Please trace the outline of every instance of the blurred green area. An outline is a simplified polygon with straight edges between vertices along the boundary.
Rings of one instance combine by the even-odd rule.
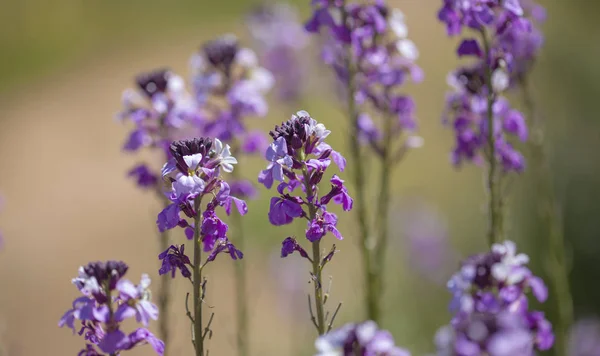
[[[540,2],[548,8],[549,20],[545,29],[548,38],[544,54],[534,75],[534,85],[539,107],[548,123],[548,139],[557,193],[563,204],[564,220],[572,264],[572,282],[577,315],[600,314],[600,297],[598,257],[600,253],[600,186],[598,176],[600,161],[594,154],[600,150],[600,127],[598,123],[599,65],[600,46],[595,40],[600,31],[596,17],[600,8],[600,2],[548,0]],[[116,51],[156,46],[157,50],[184,37],[186,42],[192,37],[207,38],[228,31],[244,34],[239,18],[253,3],[249,1],[180,1],[116,0],[94,1],[68,0],[44,1],[40,0],[4,1],[0,4],[0,94],[5,101],[15,95],[26,95],[28,85],[44,81],[53,74],[85,66],[88,60],[102,61]],[[414,41],[423,48],[421,61],[428,77],[423,86],[414,87],[426,148],[410,157],[396,174],[396,195],[415,194],[435,203],[447,215],[452,245],[464,256],[484,248],[485,222],[480,208],[484,198],[479,169],[470,167],[457,172],[449,167],[446,157],[451,143],[450,132],[442,129],[439,118],[445,87],[445,74],[455,63],[452,42],[444,39],[442,26],[432,27],[438,0],[403,0],[392,3],[409,8],[406,12]],[[388,312],[385,326],[392,330],[400,344],[407,345],[417,356],[433,350],[432,337],[437,327],[447,320],[446,304],[449,298],[443,287],[424,280],[407,268],[405,251],[397,247],[390,250],[390,261],[386,302]],[[542,255],[545,244],[544,227],[539,225],[536,213],[535,182],[527,173],[515,186],[511,203],[512,234],[532,257],[536,273],[544,275]],[[255,245],[246,257],[260,259],[277,247],[281,237],[303,228],[299,225],[283,228],[273,228],[267,225],[263,214],[268,206],[268,192],[261,191],[265,198],[251,203],[251,217],[245,220]],[[344,121],[332,96],[307,97],[303,106],[330,127]],[[349,278],[353,286],[360,285],[358,261],[346,259],[339,267],[332,267],[337,279]],[[360,319],[360,290],[355,290],[338,321]],[[289,116],[290,107],[275,105],[268,119],[259,125],[265,129]],[[256,159],[242,171],[250,177],[263,163]],[[344,147],[343,133],[333,134],[333,144]],[[308,1],[297,1],[304,15],[308,13]],[[356,248],[348,245],[342,250],[356,256]],[[0,125],[16,119],[2,114]],[[353,218],[344,216],[343,227],[351,226]],[[552,300],[546,309],[553,318]],[[179,67],[185,65],[179,62],[167,64]],[[117,108],[118,93],[112,93]]]

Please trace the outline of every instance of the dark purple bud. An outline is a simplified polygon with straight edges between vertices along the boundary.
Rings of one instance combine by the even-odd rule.
[[[137,85],[141,88],[148,97],[151,97],[158,93],[164,93],[167,89],[169,73],[169,69],[163,68],[150,72],[141,74],[136,77],[136,81]]]
[[[208,60],[212,65],[225,71],[225,72],[229,72],[238,51],[238,39],[233,35],[225,35],[207,43],[203,47],[204,52]]]
[[[186,140],[174,141],[169,147],[171,154],[175,160],[177,168],[184,174],[188,174],[188,167],[183,158],[185,156],[200,154],[202,155],[202,161],[208,161],[208,154],[212,145],[212,140],[206,136],[201,138],[195,138]]]

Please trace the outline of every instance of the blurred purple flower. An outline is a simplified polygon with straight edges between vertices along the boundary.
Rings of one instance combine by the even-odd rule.
[[[585,318],[575,322],[570,331],[568,354],[570,356],[600,356],[600,320],[596,318]]]

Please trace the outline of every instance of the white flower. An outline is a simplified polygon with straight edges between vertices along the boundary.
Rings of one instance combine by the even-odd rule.
[[[528,270],[522,267],[529,262],[529,257],[525,254],[516,254],[516,244],[511,241],[506,241],[502,244],[495,244],[491,247],[493,252],[502,255],[501,261],[493,265],[491,271],[494,278],[500,281],[505,281],[512,285],[520,282],[527,276]]]
[[[424,140],[421,136],[413,135],[412,135],[407,137],[405,144],[408,148],[419,148],[423,146],[424,144]]]
[[[231,173],[233,170],[233,165],[238,163],[237,159],[231,155],[230,146],[227,144],[224,145],[220,140],[215,138],[213,144],[214,157],[212,159],[219,161],[219,165],[222,167],[225,172]]]
[[[263,93],[269,91],[273,86],[275,81],[274,77],[270,71],[265,68],[261,67],[256,67],[251,71],[249,79],[253,85],[257,88],[257,90]]]
[[[500,93],[504,91],[508,88],[510,81],[510,79],[508,73],[505,69],[501,68],[499,68],[493,71],[491,80],[492,84],[492,87],[495,93]]]
[[[396,42],[396,47],[399,53],[405,58],[411,61],[415,61],[419,56],[419,52],[415,44],[411,40],[407,39],[401,39]]]
[[[311,118],[309,113],[303,110],[298,112],[292,117],[309,117],[310,119],[308,124],[305,124],[305,128],[306,132],[309,136],[313,135],[318,138],[319,142],[323,141],[332,131],[326,129],[325,124],[319,123],[315,120]]]
[[[390,16],[389,21],[389,25],[394,34],[400,38],[406,38],[408,34],[408,29],[405,20],[404,14],[398,9],[393,9]]]
[[[246,48],[241,48],[237,53],[235,57],[235,59],[236,63],[245,68],[252,68],[257,66],[258,64],[258,59],[256,54],[253,50]]]

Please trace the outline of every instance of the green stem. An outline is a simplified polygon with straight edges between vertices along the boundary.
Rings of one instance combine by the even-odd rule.
[[[560,213],[560,207],[553,188],[550,164],[544,148],[542,122],[536,114],[534,101],[528,84],[523,77],[521,84],[524,106],[527,112],[527,116],[532,122],[532,133],[529,143],[532,159],[532,170],[535,175],[535,180],[541,202],[538,207],[543,226],[547,226],[549,237],[546,262],[547,274],[550,277],[556,300],[556,304],[558,311],[558,319],[554,324],[556,338],[555,347],[558,355],[567,355],[567,334],[573,322],[573,301],[569,281],[569,269],[565,252],[566,246],[564,235],[564,230]]]
[[[375,304],[374,321],[379,322],[381,306],[380,302],[383,292],[383,277],[385,254],[387,246],[389,224],[390,184],[393,165],[392,159],[393,138],[392,134],[393,126],[393,119],[389,114],[384,119],[384,125],[383,150],[381,160],[381,167],[378,206],[376,216],[376,225],[378,229],[378,234],[375,252],[374,265],[376,279],[374,285],[374,298],[378,298]]]
[[[489,197],[489,203],[488,208],[489,220],[488,243],[491,247],[493,244],[501,241],[503,232],[503,220],[500,202],[500,196],[501,192],[499,179],[497,171],[497,163],[495,142],[493,105],[495,100],[494,90],[492,84],[492,71],[490,65],[490,46],[485,31],[481,31],[485,54],[485,80],[487,88],[487,113],[488,135],[488,168],[487,185]]]
[[[320,240],[312,241],[312,264],[314,279],[314,296],[317,316],[316,317],[319,335],[325,334],[324,303],[322,291],[323,291],[322,286],[321,259]],[[309,212],[309,218],[311,222],[316,218],[317,208],[312,202],[315,193],[311,184],[307,168],[305,163],[302,168]]]
[[[200,235],[202,215],[201,208],[201,196],[198,196],[194,202],[194,206],[196,213],[194,220],[194,235],[193,242],[194,246],[193,267],[193,292],[194,314],[194,336],[195,356],[204,356],[203,334],[202,319],[202,308],[203,298],[201,288],[202,281],[201,280],[201,240]]]
[[[366,188],[364,167],[361,153],[359,137],[360,130],[358,120],[359,118],[356,106],[355,98],[356,86],[355,77],[357,70],[353,58],[352,50],[351,46],[347,46],[346,61],[346,67],[348,70],[348,93],[347,97],[348,113],[351,125],[351,134],[348,141],[353,165],[352,175],[351,177],[353,185],[355,189],[354,210],[355,208],[359,227],[360,249],[362,257],[363,271],[363,276],[365,284],[365,303],[367,310],[367,318],[379,323],[379,300],[377,284],[377,275],[372,262],[373,242],[369,235],[368,214],[366,205],[365,192]],[[347,15],[343,10],[343,23],[346,23]]]
[[[246,270],[245,259],[236,260],[234,264],[235,276],[236,301],[237,315],[237,325],[236,338],[238,353],[241,356],[245,356],[249,355],[248,309],[246,291]],[[237,248],[243,252],[245,249],[245,240],[243,230],[241,215],[234,211],[232,218],[232,239]],[[234,170],[232,173],[234,180],[238,180],[238,170]],[[233,144],[232,150],[234,155],[239,151]]]

